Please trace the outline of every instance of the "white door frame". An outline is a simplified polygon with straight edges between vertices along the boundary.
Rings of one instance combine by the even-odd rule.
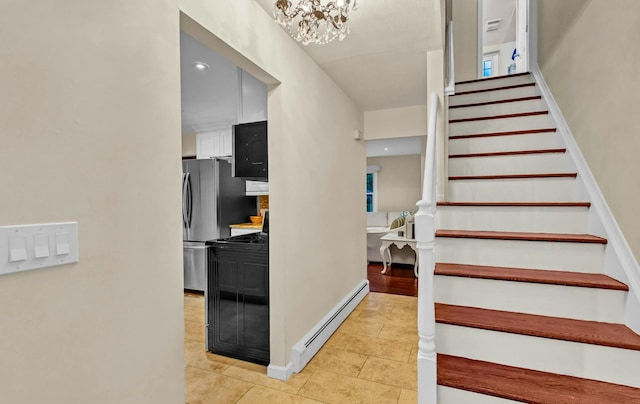
[[[516,64],[516,72],[526,72],[530,70],[530,64],[538,62],[536,56],[537,48],[536,28],[537,21],[536,16],[537,4],[537,0],[516,0],[516,43],[517,57],[515,58]],[[478,40],[477,49],[477,77],[482,79],[483,69],[483,38],[484,34],[483,17],[483,0],[477,0],[477,36]]]
[[[529,9],[530,7],[529,0],[516,0],[516,49],[517,53],[515,58],[516,66],[516,73],[529,72]]]
[[[477,78],[479,79],[483,78],[483,64],[484,42],[483,5],[483,0],[477,0],[477,58]]]

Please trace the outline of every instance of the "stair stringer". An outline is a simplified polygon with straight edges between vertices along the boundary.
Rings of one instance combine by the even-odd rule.
[[[567,150],[567,154],[573,164],[578,175],[576,182],[576,200],[589,200],[592,204],[588,214],[588,233],[605,238],[609,241],[605,248],[604,261],[604,273],[628,285],[630,290],[627,296],[625,315],[625,324],[635,332],[640,334],[640,266],[627,242],[592,173],[566,121],[547,84],[541,71],[537,65],[532,65],[531,70],[542,96],[548,107],[550,118],[556,123],[557,133]]]

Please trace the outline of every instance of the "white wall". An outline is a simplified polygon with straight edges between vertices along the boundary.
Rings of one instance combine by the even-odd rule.
[[[425,136],[427,131],[427,110],[426,105],[418,105],[407,107],[381,110],[367,111],[364,112],[364,139],[369,140],[421,136]]]
[[[478,0],[452,0],[452,15],[454,30],[454,40],[455,78],[456,82],[470,80],[478,78]]]
[[[195,132],[190,134],[182,134],[182,157],[189,157],[196,156],[197,152],[197,146],[196,136]]]
[[[393,211],[408,210],[414,212],[417,210],[416,204],[421,196],[421,162],[420,155],[414,155],[375,157],[367,158],[367,165],[380,165],[380,170],[377,175],[378,195],[378,211]]]
[[[621,0],[614,2],[602,0],[569,0],[561,2],[550,0],[539,0],[538,17],[539,64],[546,80],[568,124],[636,258],[640,258],[640,217],[637,210],[640,191],[635,174],[640,171],[640,161],[637,156],[640,152],[640,121],[637,117],[640,98],[637,82],[637,74],[640,63],[640,48],[632,41],[620,38],[640,38],[640,2],[633,0]]]
[[[507,42],[507,43],[485,46],[483,49],[483,54],[494,52],[499,52],[499,58],[498,75],[508,75],[508,67],[514,62],[511,58],[513,51],[516,46],[516,42]]]
[[[270,229],[270,243],[271,365],[286,366],[290,360],[291,348],[366,276],[366,240],[362,230],[366,221],[362,203],[365,186],[365,144],[353,139],[353,130],[363,128],[362,113],[344,93],[273,20],[255,1],[216,2],[197,0],[180,0],[179,4],[181,11],[213,34],[203,33],[183,20],[183,30],[259,79],[267,80],[270,87],[268,98],[269,123]],[[301,219],[310,231],[301,236]],[[345,242],[355,247],[344,249]]]
[[[180,94],[178,45],[178,16],[175,4],[165,1],[119,0],[107,1],[68,0],[61,2],[4,1],[0,21],[0,33],[6,40],[0,48],[0,183],[4,184],[0,204],[0,225],[79,221],[79,264],[0,276],[0,403],[184,403],[182,272],[180,217]]]
[[[0,373],[3,401],[15,403],[184,403],[182,240],[180,228],[180,156],[179,9],[218,35],[210,41],[227,49],[221,53],[259,78],[276,77],[282,84],[269,91],[270,203],[272,222],[271,250],[272,364],[286,365],[291,347],[362,279],[366,278],[365,215],[362,206],[366,163],[363,143],[352,140],[353,129],[362,129],[362,114],[351,100],[327,77],[254,1],[164,0],[152,3],[140,0],[102,2],[71,0],[63,2],[5,2],[0,17],[0,34],[8,39],[0,49],[0,104],[0,176],[4,189],[0,203],[1,225],[77,220],[79,225],[80,260],[79,264],[0,277]],[[310,232],[300,235],[301,217]]]

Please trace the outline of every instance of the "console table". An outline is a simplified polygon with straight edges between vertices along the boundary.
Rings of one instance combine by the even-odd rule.
[[[401,250],[404,246],[408,246],[415,252],[416,256],[414,267],[414,275],[418,278],[418,253],[416,247],[416,240],[398,236],[397,232],[391,232],[382,237],[381,240],[380,254],[382,258],[383,266],[382,274],[387,273],[391,265],[391,256],[390,247],[395,244]],[[387,256],[388,258],[389,265],[387,265]]]

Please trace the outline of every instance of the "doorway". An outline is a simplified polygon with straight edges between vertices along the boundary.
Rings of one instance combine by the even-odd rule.
[[[528,20],[529,0],[478,0],[478,34],[480,50],[478,54],[478,78],[485,78],[525,72],[529,71],[528,44]]]

